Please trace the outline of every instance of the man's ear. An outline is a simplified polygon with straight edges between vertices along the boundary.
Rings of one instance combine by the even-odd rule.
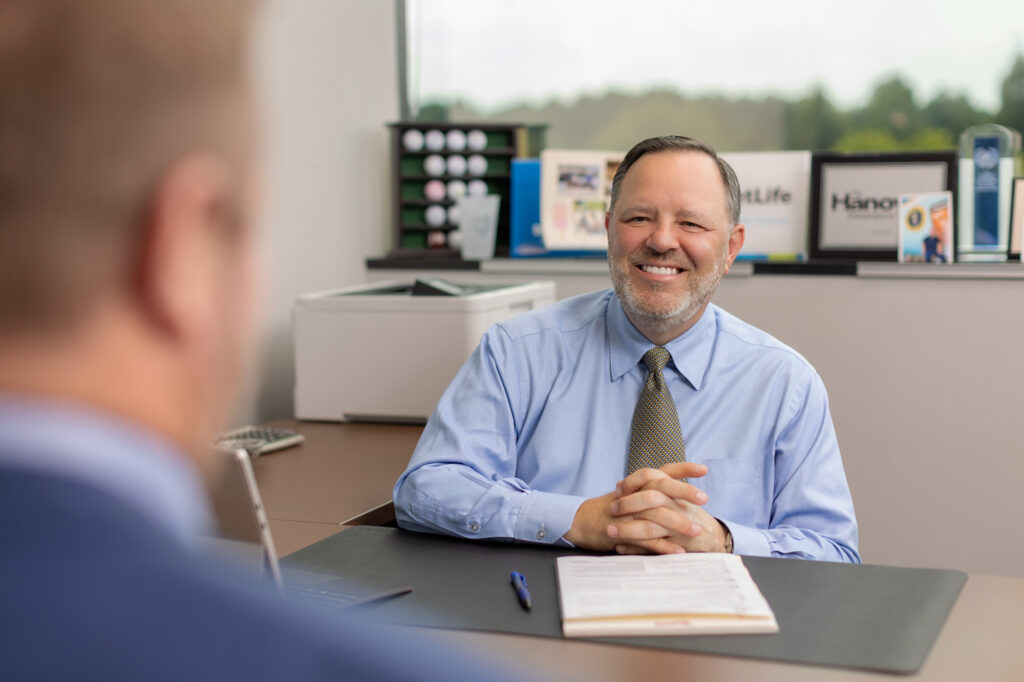
[[[730,234],[728,245],[728,254],[725,271],[728,272],[739,253],[745,241],[745,226],[739,223],[734,225]]]
[[[137,300],[144,316],[159,334],[179,339],[207,322],[216,312],[213,293],[216,289],[217,270],[224,265],[217,252],[219,235],[230,198],[229,175],[225,162],[208,155],[194,155],[183,158],[174,164],[158,183],[145,218],[135,277]]]

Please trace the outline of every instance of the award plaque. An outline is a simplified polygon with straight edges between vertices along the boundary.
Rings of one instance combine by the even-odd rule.
[[[809,251],[812,259],[896,261],[899,238],[899,197],[903,195],[952,191],[956,183],[956,152],[942,152],[858,154],[815,153],[812,159],[811,223]]]
[[[981,124],[967,129],[961,134],[959,170],[959,233],[958,252],[963,260],[1005,260],[1008,251],[1010,235],[1010,204],[1016,157],[1021,147],[1021,133],[1004,126],[993,124]]]

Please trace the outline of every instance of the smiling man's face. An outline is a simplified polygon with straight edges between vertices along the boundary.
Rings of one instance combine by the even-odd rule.
[[[662,345],[682,334],[698,320],[743,244],[744,230],[742,225],[732,225],[727,208],[726,189],[715,161],[706,154],[695,151],[666,151],[646,154],[635,162],[623,179],[616,203],[607,217],[609,242],[608,257],[614,287],[626,313],[635,326],[654,343]]]

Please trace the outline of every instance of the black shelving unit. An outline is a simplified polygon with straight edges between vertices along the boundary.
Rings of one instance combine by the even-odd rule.
[[[435,204],[447,211],[456,201],[446,193],[444,197],[434,200],[428,198],[424,192],[428,182],[438,180],[446,185],[454,179],[467,183],[480,179],[487,184],[487,193],[501,196],[495,255],[500,257],[509,255],[511,159],[528,155],[531,145],[527,128],[517,124],[417,122],[390,123],[392,154],[392,201],[393,247],[389,255],[394,258],[409,257],[424,258],[459,259],[459,251],[447,246],[447,235],[458,227],[447,219],[442,225],[432,226],[427,224],[426,211]],[[435,153],[447,160],[455,154],[467,158],[477,153],[487,159],[487,171],[481,174],[466,173],[457,175],[446,172],[439,175],[428,174],[424,166],[425,160]],[[447,137],[444,149],[406,149],[402,139],[408,130],[415,130],[426,136],[429,131],[438,131]],[[482,149],[449,149],[447,142],[448,132],[458,130],[468,135],[472,131],[482,131],[486,136],[486,146]],[[428,246],[428,235],[440,241],[443,235],[444,245]]]

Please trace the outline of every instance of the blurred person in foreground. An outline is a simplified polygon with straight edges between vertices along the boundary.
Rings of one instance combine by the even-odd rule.
[[[250,3],[231,0],[1,0],[0,5],[0,667],[0,678],[12,680],[475,680],[495,677],[495,673],[396,632],[304,610],[204,554],[200,542],[210,523],[202,479],[211,474],[210,445],[233,401],[236,385],[247,364],[259,283],[254,209],[259,160],[254,151],[255,124],[246,74]]]

